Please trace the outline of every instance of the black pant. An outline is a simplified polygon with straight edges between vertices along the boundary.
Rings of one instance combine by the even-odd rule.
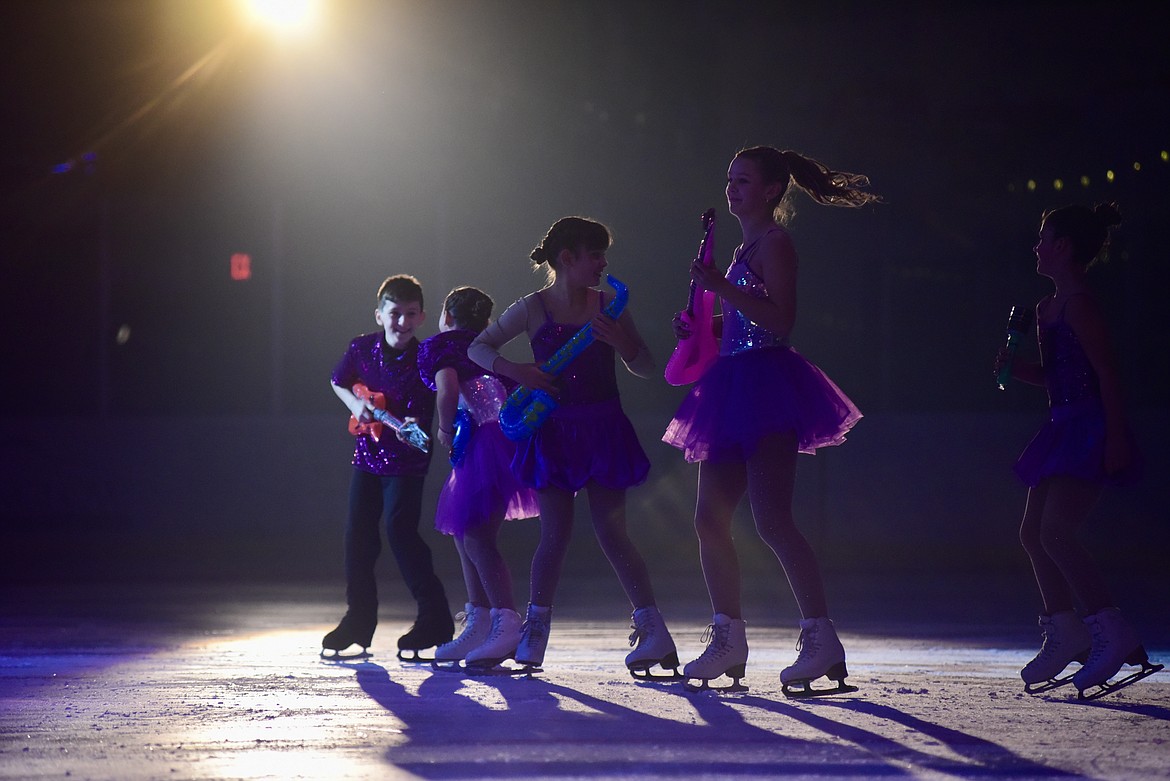
[[[420,615],[430,611],[449,613],[445,592],[434,570],[431,550],[419,534],[424,476],[379,476],[355,469],[350,488],[350,505],[345,534],[346,595],[349,615],[363,624],[376,625],[378,604],[375,565],[381,551],[380,520],[384,517],[388,541],[408,589],[418,603]]]

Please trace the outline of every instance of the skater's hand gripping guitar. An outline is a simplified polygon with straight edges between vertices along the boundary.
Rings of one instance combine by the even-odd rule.
[[[517,441],[528,438],[538,429],[558,405],[551,392],[554,388],[552,381],[564,371],[568,364],[583,352],[595,339],[593,328],[595,320],[585,325],[559,349],[539,367],[531,366],[523,368],[523,376],[518,378],[522,384],[506,400],[502,406],[499,415],[501,430],[510,440]],[[611,320],[617,320],[629,300],[628,287],[612,275],[607,275],[607,283],[615,290],[615,298],[602,310],[602,315]],[[607,342],[614,338],[612,331],[606,337]],[[603,323],[598,330],[607,327]]]
[[[349,430],[352,435],[369,434],[377,443],[381,436],[384,426],[391,427],[399,440],[425,453],[429,452],[430,437],[411,419],[401,420],[385,410],[385,394],[370,391],[363,383],[356,383],[352,389],[353,394],[364,403],[369,414],[369,420],[364,413],[361,417],[351,416],[349,423]]]
[[[706,277],[718,273],[713,264],[713,237],[715,222],[715,209],[708,209],[702,216],[704,235],[696,257],[692,264],[692,277],[686,309],[675,316],[674,329],[678,344],[665,368],[664,377],[672,385],[685,385],[697,381],[714,361],[718,354],[718,347],[713,328],[715,294],[710,288],[710,284],[699,284],[707,281]]]

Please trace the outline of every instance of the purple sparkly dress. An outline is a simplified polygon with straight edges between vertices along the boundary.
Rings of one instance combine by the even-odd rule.
[[[521,482],[538,489],[553,487],[576,493],[592,480],[607,488],[624,489],[641,484],[648,476],[650,463],[620,403],[613,346],[595,340],[558,377],[558,407],[532,437],[521,441],[511,468]],[[552,322],[545,307],[545,321],[532,337],[531,344],[535,362],[541,364],[550,357],[581,328],[580,324],[572,325]],[[543,297],[537,296],[544,308]]]
[[[539,510],[535,491],[520,484],[513,475],[510,466],[517,446],[505,437],[499,427],[498,414],[507,392],[501,380],[493,374],[486,372],[467,357],[467,349],[477,333],[469,330],[450,330],[425,340],[419,348],[419,373],[429,389],[436,390],[436,375],[443,368],[455,368],[460,388],[459,406],[468,411],[475,425],[467,444],[463,460],[453,468],[440,493],[435,518],[435,528],[442,533],[459,536],[468,530],[501,515],[508,520],[538,516]]]
[[[862,413],[819,368],[778,337],[723,301],[723,329],[719,357],[692,388],[665,431],[663,441],[682,450],[687,462],[747,460],[754,452],[761,437],[794,430],[800,453],[814,453],[817,448],[840,444]],[[734,284],[759,299],[768,296],[764,283],[747,265],[758,243],[738,249],[726,276]]]
[[[1049,419],[1032,439],[1015,464],[1014,471],[1027,486],[1036,487],[1044,478],[1056,475],[1067,475],[1093,481],[1114,484],[1129,484],[1138,477],[1141,469],[1135,452],[1133,464],[1120,474],[1107,476],[1104,471],[1105,417],[1097,376],[1072,328],[1065,322],[1063,309],[1059,319],[1038,327],[1038,337],[1050,410]]]

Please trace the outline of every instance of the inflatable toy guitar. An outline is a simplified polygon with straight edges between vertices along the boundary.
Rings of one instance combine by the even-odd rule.
[[[449,456],[449,461],[452,467],[460,465],[466,453],[467,444],[475,424],[469,411],[460,405],[457,409],[453,425],[452,445]]]
[[[369,434],[375,442],[379,441],[383,430],[383,426],[388,426],[396,432],[400,432],[406,439],[407,443],[425,453],[429,452],[430,437],[413,422],[407,423],[397,418],[385,410],[385,394],[370,391],[364,384],[358,383],[353,386],[352,391],[359,399],[370,402],[374,407],[372,411],[375,420],[364,424],[351,415],[349,423],[349,430],[352,435]]]
[[[522,386],[511,393],[500,409],[499,420],[502,432],[511,440],[518,441],[529,437],[538,429],[557,406],[557,402],[548,394],[539,390],[531,390]],[[568,364],[593,342],[592,323],[587,323],[540,366],[541,370],[554,376],[561,374]],[[607,282],[615,291],[615,298],[602,310],[602,314],[616,320],[627,304],[629,295],[627,286],[612,275],[607,275]]]
[[[693,279],[690,286],[687,308],[682,314],[683,321],[692,328],[690,337],[679,341],[664,370],[664,377],[669,384],[677,386],[693,383],[702,376],[718,355],[719,347],[713,332],[714,303],[715,295],[710,291],[699,291]],[[709,209],[701,215],[705,232],[695,260],[706,266],[713,265],[713,238],[715,223],[715,209]]]

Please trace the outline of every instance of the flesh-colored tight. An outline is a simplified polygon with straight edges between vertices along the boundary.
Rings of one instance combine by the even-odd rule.
[[[1046,613],[1050,614],[1074,609],[1076,601],[1090,614],[1112,605],[1112,597],[1099,565],[1078,539],[1077,534],[1086,521],[1101,492],[1100,484],[1067,476],[1054,476],[1045,479],[1037,486],[1029,490],[1026,507],[1020,529],[1020,540],[1031,561]]]
[[[815,553],[795,523],[792,507],[797,451],[795,433],[787,432],[763,438],[752,456],[745,461],[700,462],[695,522],[703,571],[713,611],[734,618],[742,618],[740,566],[731,531],[733,513],[743,495],[747,493],[759,536],[771,549],[783,567],[803,618],[828,617],[828,612],[822,579]]]
[[[585,486],[594,530],[600,545],[634,608],[650,606],[656,602],[645,561],[628,536],[626,510],[626,490],[610,489],[591,481]],[[532,561],[531,584],[531,602],[536,605],[552,606],[572,532],[574,520],[573,493],[557,488],[538,490],[541,519],[541,537]]]

